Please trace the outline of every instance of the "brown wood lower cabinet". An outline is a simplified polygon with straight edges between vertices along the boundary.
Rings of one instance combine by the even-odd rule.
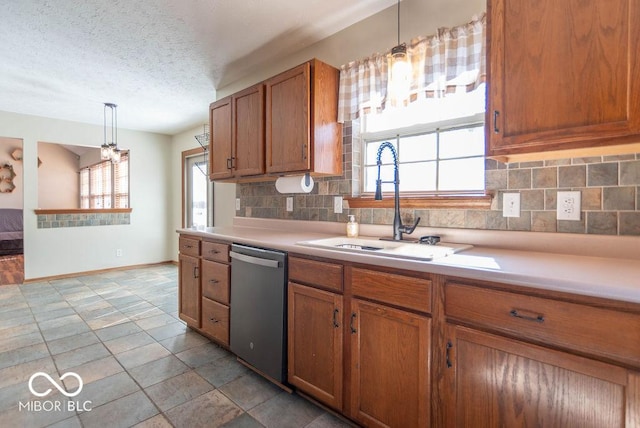
[[[430,425],[429,408],[430,381],[429,364],[430,334],[430,319],[413,313],[353,298],[351,305],[351,311],[349,328],[351,340],[351,402],[349,414],[356,420],[367,426],[386,427],[426,427]]]
[[[179,254],[179,317],[183,320],[190,326],[196,328],[200,327],[200,319],[201,307],[200,294],[201,294],[199,273],[200,267],[200,259],[189,255]]]
[[[447,350],[446,384],[450,387],[448,394],[449,407],[447,417],[447,426],[468,427],[637,427],[640,422],[640,375],[618,366],[458,326],[447,325],[447,335],[450,345]]]
[[[343,327],[342,323],[343,313],[343,297],[338,294],[288,282],[288,381],[293,385],[308,393],[332,408],[342,411],[343,385]]]
[[[229,346],[229,307],[216,302],[205,297],[202,297],[202,331],[209,335],[225,346]]]

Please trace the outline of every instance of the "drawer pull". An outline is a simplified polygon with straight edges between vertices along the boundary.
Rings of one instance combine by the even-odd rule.
[[[543,315],[529,315],[523,314],[519,312],[516,309],[512,309],[509,314],[513,317],[519,318],[524,320],[542,323],[544,322],[544,319]]]
[[[196,265],[193,270],[193,278],[199,278],[199,269]]]
[[[208,251],[210,252],[208,253],[213,254],[218,254],[220,251],[213,249],[212,249]]]
[[[210,318],[210,321],[215,324],[215,323],[219,323],[221,321],[215,318]]]
[[[339,324],[337,320],[337,316],[339,313],[339,309],[335,308],[333,312],[333,324],[334,328],[338,328],[339,326]]]
[[[357,315],[355,314],[357,313],[353,313],[351,314],[350,325],[351,333],[353,334],[357,333],[357,329],[354,326],[354,322]]]
[[[210,278],[209,283],[214,284],[216,284],[220,282],[219,280],[215,279],[211,279]]]
[[[193,247],[193,245],[189,245],[185,244],[183,247],[186,249],[194,248]]]
[[[446,364],[447,368],[451,368],[453,366],[451,360],[450,355],[450,351],[453,346],[451,342],[452,341],[448,341],[446,345]]]

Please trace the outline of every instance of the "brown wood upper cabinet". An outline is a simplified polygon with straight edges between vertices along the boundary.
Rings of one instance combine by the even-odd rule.
[[[337,121],[339,70],[320,61],[313,59],[266,81],[266,173],[294,173],[309,172],[319,175],[342,175],[342,127]]]
[[[520,1],[488,0],[488,77],[489,85],[486,118],[487,155],[503,160],[536,159],[531,154],[543,154],[570,149],[581,149],[577,153],[620,153],[626,150],[636,152],[640,136],[640,57],[638,50],[640,43],[640,0],[593,0],[574,2],[551,0],[526,0]]]
[[[259,175],[264,173],[264,85],[261,83],[210,104],[210,148],[209,152],[210,172],[210,179],[215,180],[237,178]]]

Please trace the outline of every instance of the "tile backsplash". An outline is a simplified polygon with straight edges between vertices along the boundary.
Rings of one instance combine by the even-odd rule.
[[[640,154],[602,156],[504,164],[490,159],[486,160],[485,172],[486,190],[494,194],[490,209],[401,209],[403,223],[410,223],[419,216],[421,226],[501,230],[580,233],[587,234],[640,236]],[[333,214],[334,196],[358,196],[360,171],[360,141],[357,121],[343,126],[343,149],[344,174],[340,177],[317,178],[313,191],[308,194],[287,195],[278,193],[273,182],[245,183],[236,185],[236,193],[242,204],[235,215],[244,217],[346,222],[351,213],[362,224],[393,224],[393,209],[377,208],[348,208],[345,202],[342,214]],[[581,191],[581,221],[556,220],[556,197],[559,190]],[[502,195],[507,192],[521,194],[521,217],[502,217]],[[294,210],[290,213],[286,209],[286,196],[294,197]]]

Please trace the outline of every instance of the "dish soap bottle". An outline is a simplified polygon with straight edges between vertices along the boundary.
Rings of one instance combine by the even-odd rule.
[[[349,215],[349,220],[347,224],[347,237],[352,238],[354,238],[358,237],[359,231],[359,225],[356,221],[354,215]]]

